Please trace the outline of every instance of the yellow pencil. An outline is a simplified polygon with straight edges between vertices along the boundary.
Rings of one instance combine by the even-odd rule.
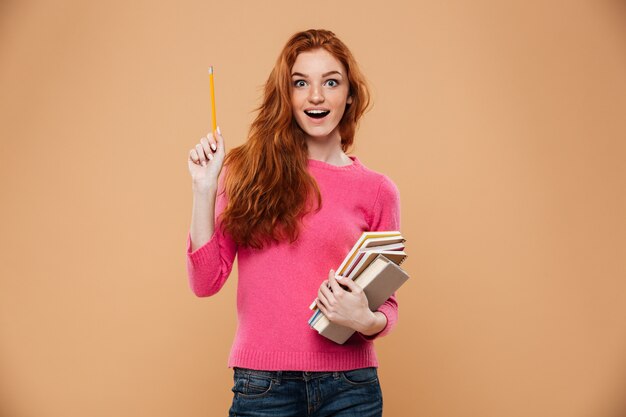
[[[217,127],[216,115],[215,96],[214,89],[214,85],[213,66],[209,66],[210,88],[211,99],[212,113],[212,131],[215,131]]]

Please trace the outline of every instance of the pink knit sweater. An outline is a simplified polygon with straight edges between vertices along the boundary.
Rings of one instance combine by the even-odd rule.
[[[298,240],[294,243],[281,243],[259,250],[237,246],[223,230],[217,218],[226,206],[226,196],[219,187],[216,203],[216,231],[208,242],[192,252],[190,233],[187,237],[187,265],[189,285],[197,297],[207,297],[217,293],[230,275],[235,256],[238,256],[237,310],[238,325],[228,362],[229,367],[241,367],[264,370],[339,371],[379,365],[372,340],[390,332],[397,322],[398,307],[395,293],[378,310],[387,317],[387,326],[376,335],[367,337],[357,332],[343,345],[336,344],[311,329],[307,322],[313,312],[308,307],[316,297],[319,286],[327,278],[330,269],[336,269],[363,231],[400,230],[400,203],[398,189],[388,177],[367,168],[354,156],[350,156],[354,163],[346,166],[334,166],[321,161],[309,159],[308,164],[309,171],[316,180],[322,196],[322,209],[304,217]]]

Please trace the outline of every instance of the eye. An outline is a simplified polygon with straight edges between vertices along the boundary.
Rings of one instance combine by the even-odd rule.
[[[294,82],[294,86],[297,87],[302,87],[307,84],[306,83],[304,80],[297,80]]]
[[[334,79],[331,79],[326,82],[328,83],[330,87],[334,87],[340,84],[339,83],[338,81]]]

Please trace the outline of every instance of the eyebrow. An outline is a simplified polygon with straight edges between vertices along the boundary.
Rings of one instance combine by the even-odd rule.
[[[338,74],[343,77],[343,75],[338,71],[332,71],[322,74],[322,77],[325,77],[334,74]],[[306,78],[308,78],[308,76],[304,74],[298,72],[294,72],[293,74],[292,72],[292,77],[295,76],[300,76]]]

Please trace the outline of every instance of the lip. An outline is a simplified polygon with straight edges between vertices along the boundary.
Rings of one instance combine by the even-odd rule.
[[[326,108],[319,108],[313,107],[315,108],[307,108],[303,110],[306,111],[310,111],[314,110],[325,111],[330,111],[330,109]]]

